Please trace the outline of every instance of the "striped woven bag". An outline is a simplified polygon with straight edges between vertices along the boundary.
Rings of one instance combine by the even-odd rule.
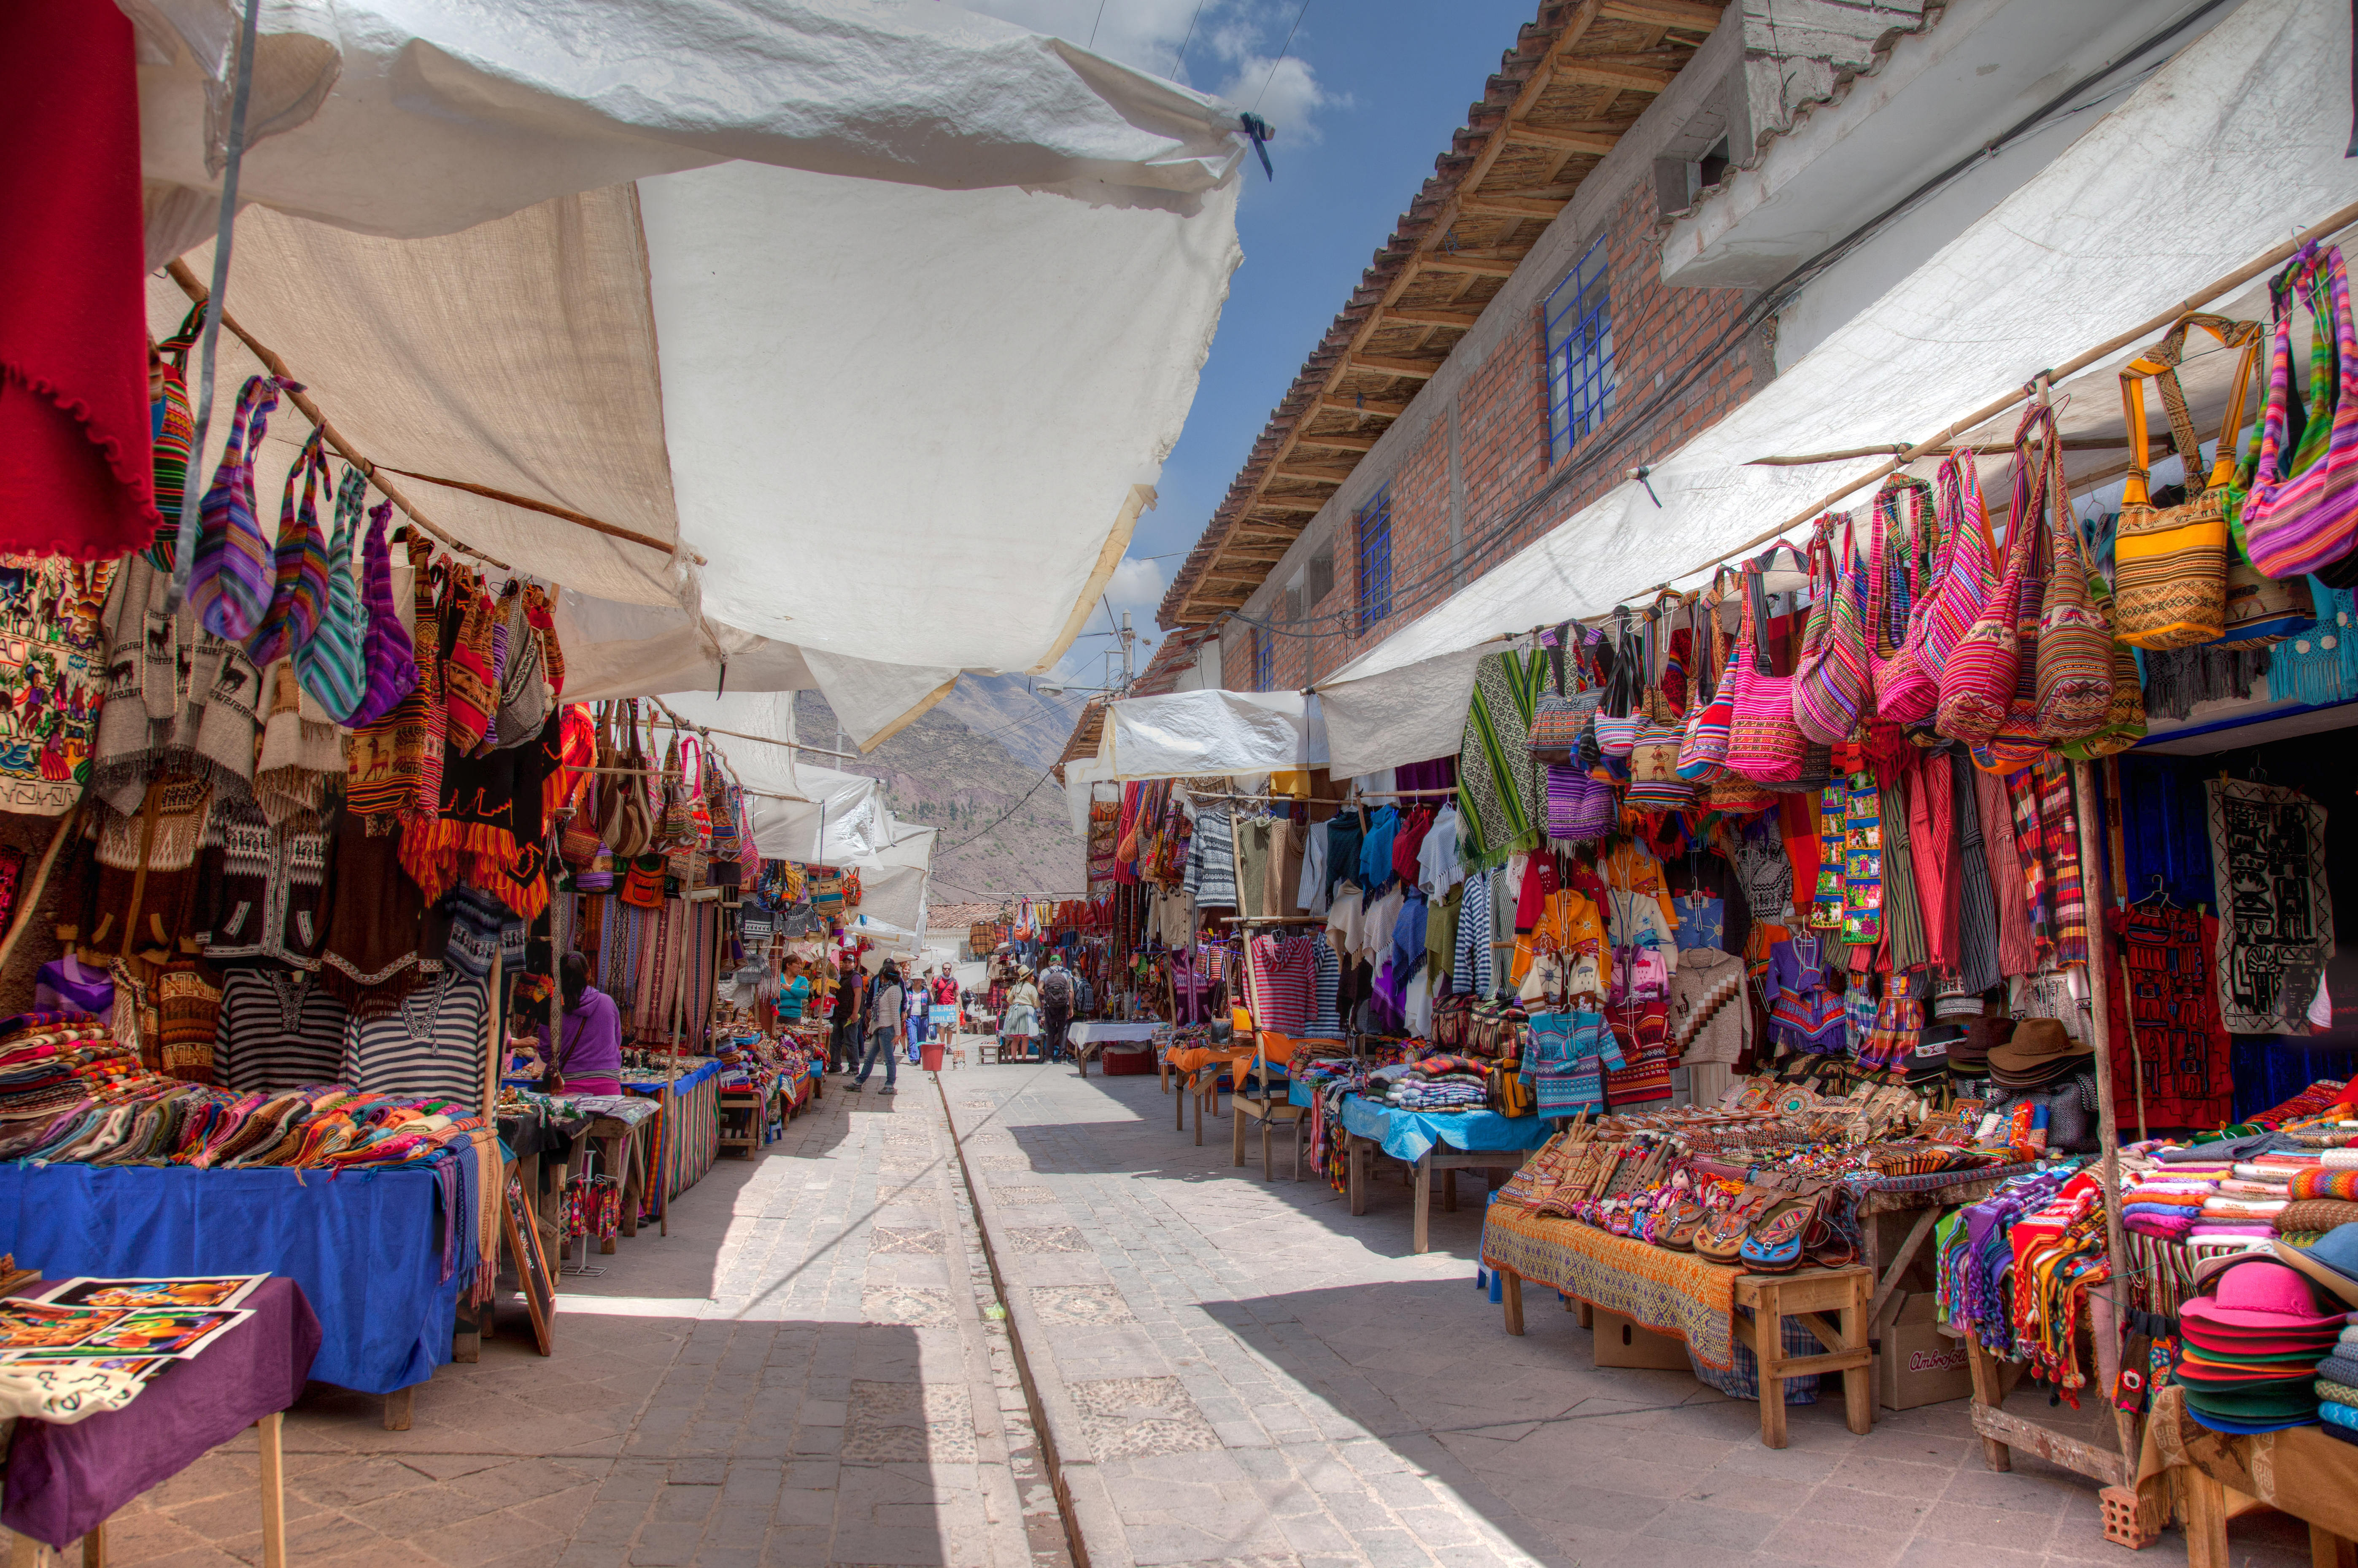
[[[2338,246],[2319,250],[2312,243],[2271,285],[2275,329],[2256,477],[2240,514],[2244,540],[2253,564],[2266,577],[2282,579],[2333,566],[2358,545],[2358,390],[2339,384],[2358,363],[2358,340],[2343,254]],[[2304,428],[2296,434],[2288,427],[2294,392],[2290,358],[2290,336],[2295,296],[2306,297],[2313,310],[2312,402]]]
[[[352,561],[363,522],[366,479],[357,468],[347,468],[337,492],[334,506],[335,530],[328,551],[327,596],[314,635],[295,646],[292,654],[298,681],[308,694],[340,724],[350,724],[368,694],[365,646],[370,622]]]
[[[2078,741],[2103,730],[2110,718],[2114,694],[2114,637],[2105,611],[2093,601],[2088,590],[2088,568],[2064,487],[2060,444],[2050,439],[2042,453],[2044,504],[2039,510],[2049,553],[2034,660],[2035,720],[2039,734],[2052,743]]]
[[[242,645],[259,625],[272,597],[271,553],[255,519],[253,453],[262,443],[270,412],[277,406],[279,384],[274,377],[254,376],[242,388],[222,458],[200,505],[200,527],[194,553],[189,597],[205,631]]]
[[[1978,482],[1976,454],[1962,449],[1944,460],[1935,479],[1935,548],[1927,585],[1909,624],[1913,665],[1887,689],[1878,684],[1876,703],[1882,718],[1905,725],[1920,725],[1932,718],[1939,703],[1941,677],[1950,656],[1985,607],[1998,575],[1997,556]]]
[[[1830,514],[1820,519],[1812,546],[1812,562],[1823,568],[1823,583],[1813,570],[1813,605],[1791,685],[1794,722],[1807,738],[1829,745],[1846,740],[1855,729],[1869,695],[1866,640],[1866,572],[1859,562],[1849,515]],[[1834,538],[1837,524],[1842,534],[1838,547]]]
[[[413,638],[400,613],[394,587],[388,528],[393,503],[387,499],[368,511],[368,534],[362,545],[362,599],[368,617],[362,646],[366,692],[348,723],[355,729],[383,719],[412,694],[419,681]]]
[[[2023,617],[2024,590],[2038,535],[2028,432],[2042,421],[2051,438],[2052,411],[2033,406],[2017,432],[2013,491],[2004,578],[1943,665],[1934,725],[1940,735],[1977,746],[1989,741],[2006,719],[2020,685],[2025,700],[2035,708],[2035,672],[2024,669],[2026,635],[2035,639],[2037,613]]]
[[[324,454],[324,431],[315,427],[288,473],[283,492],[275,559],[275,584],[269,606],[246,646],[257,667],[264,667],[311,639],[328,599],[328,538],[319,521],[318,500],[330,490],[329,470]],[[303,484],[298,503],[296,490],[298,474]]]
[[[1746,600],[1736,643],[1723,688],[1730,697],[1730,732],[1725,765],[1756,783],[1776,783],[1799,778],[1810,742],[1794,723],[1790,676],[1775,675],[1761,643],[1761,631],[1768,617],[1761,577],[1768,555],[1745,568]]]
[[[2136,647],[2164,650],[2216,640],[2223,630],[2228,568],[2235,557],[2226,515],[2246,386],[2255,364],[2261,330],[2257,322],[2235,322],[2222,317],[2194,313],[2179,319],[2162,343],[2133,359],[2120,375],[2131,458],[2115,537],[2114,600],[2120,637]],[[2223,347],[2242,347],[2230,393],[2218,456],[2208,482],[2198,488],[2197,477],[2206,472],[2178,373],[2190,329],[2199,326],[2217,338]],[[2189,498],[2178,506],[2155,507],[2147,492],[2146,379],[2158,382]]]
[[[1875,498],[1868,565],[1868,666],[1873,711],[1887,722],[1899,722],[1887,712],[1895,697],[1909,705],[1920,687],[1937,691],[1920,664],[1920,613],[1931,581],[1931,564],[1939,547],[1938,520],[1931,484],[1902,474],[1888,480]]]
[[[1729,679],[1733,657],[1718,620],[1717,607],[1723,596],[1722,584],[1730,574],[1723,568],[1705,598],[1709,651],[1698,660],[1697,688],[1691,699],[1676,766],[1679,776],[1699,784],[1712,784],[1725,774],[1734,697]]]

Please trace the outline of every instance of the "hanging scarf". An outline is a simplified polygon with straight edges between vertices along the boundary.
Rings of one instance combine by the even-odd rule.
[[[1541,795],[1527,741],[1545,660],[1509,652],[1485,656],[1479,663],[1461,747],[1458,784],[1461,823],[1461,859],[1471,872],[1501,864],[1509,855],[1534,849],[1541,839],[1532,825]]]

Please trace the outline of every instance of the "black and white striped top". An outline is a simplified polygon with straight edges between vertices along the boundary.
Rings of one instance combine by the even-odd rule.
[[[454,1099],[471,1107],[480,1102],[485,1065],[484,1029],[490,994],[487,982],[449,969],[395,1000],[366,995],[344,1031],[341,1080],[361,1091]]]
[[[346,1007],[308,974],[276,968],[231,969],[223,979],[213,1057],[214,1079],[220,1085],[242,1093],[318,1086],[338,1081],[348,1018]]]

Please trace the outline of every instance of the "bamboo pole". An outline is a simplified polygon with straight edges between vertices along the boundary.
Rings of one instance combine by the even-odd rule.
[[[2115,1325],[2125,1318],[2130,1299],[2126,1285],[2131,1260],[2122,1226],[2115,1086],[2113,1077],[2109,1034],[2109,979],[2102,955],[2107,889],[2086,887],[2085,907],[2096,913],[2090,939],[2093,946],[2087,967],[2091,993],[2091,1032],[2097,1093],[2101,1160],[2098,1177],[2104,1206],[2109,1278],[2107,1287],[2113,1293]],[[2104,868],[2105,859],[2100,852],[2092,858],[2088,847],[2103,843],[2096,808],[2094,771],[2087,761],[2071,763],[2083,878]],[[2130,1475],[2135,1474],[2140,1454],[2136,1417],[2117,1408],[2115,1412],[2120,1448]]]

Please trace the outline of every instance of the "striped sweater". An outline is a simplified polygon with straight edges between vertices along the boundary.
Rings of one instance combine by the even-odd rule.
[[[1736,1063],[1750,1042],[1751,1011],[1745,994],[1746,967],[1739,957],[1714,948],[1695,947],[1680,954],[1681,963],[1671,982],[1671,1043],[1674,1057],[1684,1063]]]
[[[241,1093],[272,1091],[327,1084],[339,1080],[348,1015],[345,1006],[308,974],[275,968],[251,968],[230,970],[222,980],[213,1065],[215,1083]]]

